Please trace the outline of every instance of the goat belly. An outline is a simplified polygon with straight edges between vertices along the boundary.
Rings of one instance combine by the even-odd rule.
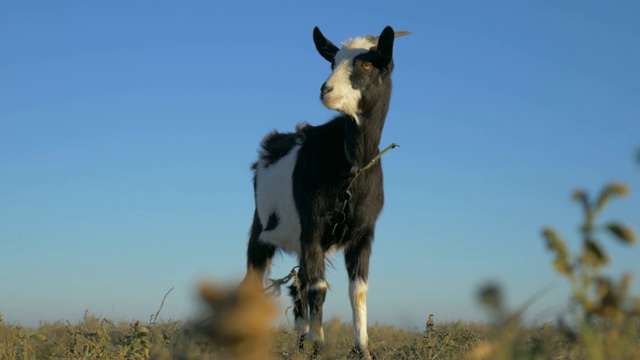
[[[260,240],[274,245],[289,253],[300,253],[300,222],[293,196],[293,172],[301,145],[294,145],[287,154],[274,163],[269,163],[264,159],[260,159],[256,166],[256,207],[263,230],[259,236]]]

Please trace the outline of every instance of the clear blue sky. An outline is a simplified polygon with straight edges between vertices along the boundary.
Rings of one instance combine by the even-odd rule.
[[[319,88],[330,72],[329,64],[316,53],[311,34],[317,24],[334,43],[359,35],[378,34],[386,24],[414,34],[397,40],[395,50],[394,94],[381,145],[402,144],[384,157],[386,205],[378,224],[371,266],[369,301],[369,321],[421,327],[430,312],[439,320],[486,320],[474,296],[480,284],[492,279],[504,285],[509,303],[514,307],[547,285],[556,285],[528,311],[531,319],[552,318],[566,305],[567,285],[550,270],[551,257],[539,233],[544,225],[553,225],[577,247],[580,209],[570,201],[571,190],[582,186],[593,193],[611,179],[629,183],[633,193],[627,199],[611,203],[608,216],[640,227],[640,165],[633,159],[640,146],[640,5],[634,1],[607,2],[593,1],[390,2],[278,1],[263,2],[69,1],[4,1],[0,6],[0,309],[7,321],[36,325],[38,320],[79,319],[86,309],[102,317],[148,320],[167,290],[175,286],[161,315],[164,319],[189,317],[196,312],[195,288],[201,279],[235,282],[244,275],[247,234],[254,209],[250,167],[263,134],[273,129],[290,130],[301,120],[320,125],[334,115],[318,101]],[[324,316],[351,319],[343,261],[338,254],[327,274],[331,287]],[[616,265],[610,271],[633,270],[640,277],[640,250],[605,241]],[[277,257],[272,275],[284,276],[295,263],[289,256]]]

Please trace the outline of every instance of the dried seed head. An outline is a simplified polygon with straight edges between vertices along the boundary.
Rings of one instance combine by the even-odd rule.
[[[612,182],[605,187],[602,191],[596,203],[597,209],[601,210],[605,207],[607,203],[612,196],[617,196],[622,197],[627,196],[629,192],[629,188],[624,184],[617,182]]]
[[[613,182],[608,185],[607,190],[611,192],[612,194],[623,197],[628,195],[629,193],[629,188],[625,184],[617,182]]]

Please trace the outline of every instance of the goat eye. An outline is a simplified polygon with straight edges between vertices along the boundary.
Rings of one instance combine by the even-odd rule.
[[[363,62],[362,61],[361,66],[364,70],[370,71],[372,68],[372,63],[370,62]]]

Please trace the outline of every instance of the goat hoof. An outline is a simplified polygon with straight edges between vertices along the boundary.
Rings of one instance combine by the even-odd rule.
[[[353,347],[351,353],[353,355],[348,357],[362,360],[377,360],[377,358],[374,353],[368,350],[363,350],[356,347]]]
[[[323,343],[318,343],[314,342],[313,352],[311,356],[311,359],[316,359],[320,358],[322,353],[323,353],[324,345]]]
[[[304,346],[306,338],[306,335],[302,334],[298,337],[297,343],[297,347],[299,352],[301,352],[304,350]]]

